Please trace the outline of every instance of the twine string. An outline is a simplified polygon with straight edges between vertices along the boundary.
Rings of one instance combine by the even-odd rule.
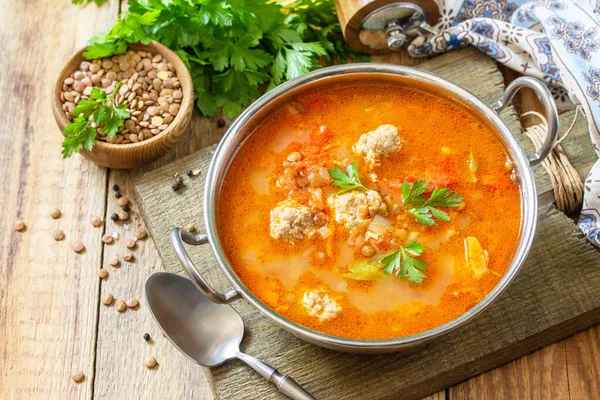
[[[584,188],[583,182],[577,171],[572,165],[563,149],[561,145],[562,141],[570,134],[573,129],[578,116],[578,109],[571,124],[568,129],[557,142],[554,148],[547,158],[542,161],[542,165],[550,177],[554,193],[557,208],[566,214],[570,214],[578,211],[582,203]],[[542,122],[541,124],[528,127],[524,132],[534,144],[536,151],[540,149],[547,134],[548,127],[546,118],[541,114],[534,111],[523,113],[523,116],[529,115],[533,115],[539,118]]]

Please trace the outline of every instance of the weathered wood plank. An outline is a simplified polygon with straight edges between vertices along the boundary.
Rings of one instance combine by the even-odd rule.
[[[101,298],[110,293],[117,299],[136,298],[140,306],[120,314],[113,306],[100,305],[96,364],[95,399],[120,399],[125,392],[137,398],[180,399],[186,398],[207,399],[213,395],[206,378],[203,369],[186,358],[161,334],[149,311],[143,295],[144,282],[151,273],[162,270],[161,262],[151,239],[139,240],[133,249],[126,248],[125,241],[134,238],[135,229],[143,224],[136,205],[131,203],[130,220],[125,222],[120,221],[116,223],[110,220],[110,215],[121,210],[117,205],[113,190],[109,190],[106,218],[107,222],[107,232],[118,232],[120,238],[112,244],[105,246],[104,255],[104,266],[110,273],[109,277],[101,282]],[[129,198],[133,197],[133,190],[128,171],[110,170],[109,188],[116,184],[120,185],[120,192]],[[147,369],[144,365],[144,359],[149,356],[155,357],[159,365],[156,369]],[[116,268],[109,265],[107,261],[116,256],[120,259],[120,266]],[[127,251],[135,255],[132,262],[125,262],[122,257]],[[152,340],[146,343],[142,337],[146,331],[151,335]]]
[[[106,171],[77,156],[64,162],[60,156],[61,138],[50,109],[51,87],[64,63],[85,41],[92,33],[108,27],[116,14],[117,5],[110,3],[100,10],[93,7],[82,8],[66,2],[33,1],[0,4],[0,93],[3,99],[2,127],[0,137],[2,182],[0,228],[0,393],[2,399],[26,398],[31,399],[90,399],[93,393],[95,329],[99,285],[95,267],[100,264],[102,228],[92,228],[89,222],[90,215],[104,213]],[[17,218],[24,219],[28,227],[24,233],[15,232],[12,226]],[[80,368],[87,376],[81,384],[75,384],[69,376]],[[70,249],[78,241],[83,242],[88,249],[79,256]],[[52,234],[55,229],[65,231],[66,239],[58,242],[53,240]],[[62,209],[63,217],[55,221],[47,215],[54,208]]]

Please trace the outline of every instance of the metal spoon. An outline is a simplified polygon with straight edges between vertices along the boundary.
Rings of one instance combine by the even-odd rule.
[[[277,370],[254,357],[240,352],[239,346],[244,335],[244,325],[241,317],[230,305],[214,303],[201,294],[189,279],[173,274],[164,272],[153,273],[146,281],[145,286],[146,300],[156,321],[170,341],[183,353],[196,363],[206,367],[215,367],[236,358],[244,362],[266,379],[275,384],[280,392],[295,400],[314,400],[313,396],[289,376],[280,374]]]

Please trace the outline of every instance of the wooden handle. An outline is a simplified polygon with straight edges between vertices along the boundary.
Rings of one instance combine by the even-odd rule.
[[[434,0],[335,0],[338,17],[345,40],[351,47],[361,52],[372,54],[383,54],[392,52],[388,49],[374,49],[362,43],[359,36],[361,25],[365,17],[375,10],[388,4],[401,2],[414,4],[422,9],[428,24],[433,25],[437,22],[439,15],[439,10],[437,5]]]

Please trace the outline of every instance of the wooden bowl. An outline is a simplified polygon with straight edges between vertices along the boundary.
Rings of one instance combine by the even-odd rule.
[[[194,94],[192,78],[183,61],[173,52],[166,47],[155,41],[148,45],[139,44],[130,44],[128,49],[133,50],[149,51],[155,54],[160,54],[171,63],[180,82],[183,96],[179,111],[169,126],[163,131],[149,139],[135,143],[121,144],[112,144],[101,141],[97,141],[92,151],[83,149],[78,153],[104,167],[119,169],[125,169],[137,167],[148,163],[167,153],[186,132],[190,124],[194,105]],[[83,54],[86,48],[79,51],[66,63],[53,87],[53,97],[52,106],[55,119],[61,131],[70,123],[63,110],[60,97],[64,80],[78,67],[81,62],[86,60]]]

